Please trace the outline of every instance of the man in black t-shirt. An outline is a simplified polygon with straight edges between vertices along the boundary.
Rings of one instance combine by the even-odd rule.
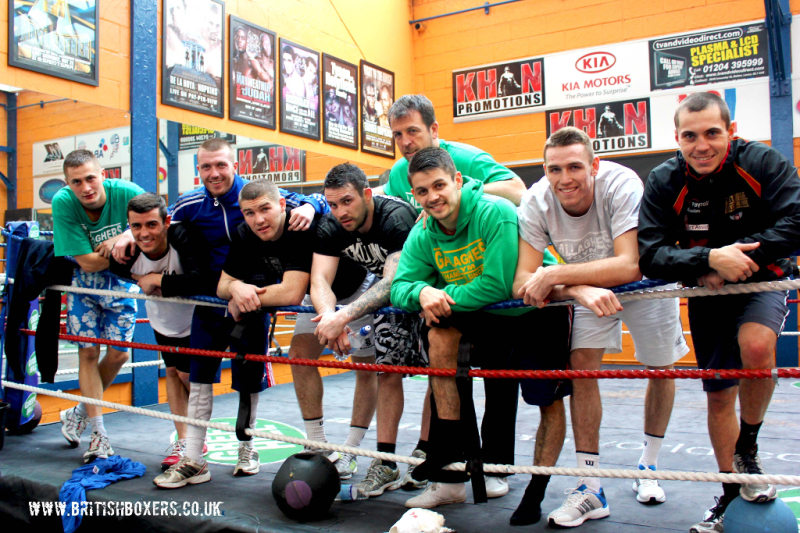
[[[320,220],[317,230],[318,238],[313,260],[311,279],[311,299],[319,315],[313,320],[319,324],[315,331],[320,342],[338,354],[347,354],[351,349],[346,325],[353,320],[375,313],[378,309],[390,305],[390,291],[403,245],[417,218],[416,210],[408,203],[393,197],[373,196],[363,170],[346,162],[331,169],[324,183],[324,193],[332,211]],[[413,366],[427,366],[427,357],[421,352],[419,336],[420,318],[416,315],[393,314],[376,316],[374,334],[377,364]],[[377,449],[382,452],[395,453],[398,424],[403,412],[402,374],[387,373],[378,375],[378,406]],[[336,312],[336,298],[331,288],[332,280],[347,258],[364,267],[381,280],[361,296]],[[360,486],[362,492],[372,497],[406,485],[406,479],[399,476],[399,470],[395,462],[374,460]],[[424,458],[426,443],[421,441],[412,455]],[[423,484],[411,485],[407,488],[420,488]]]
[[[267,180],[254,180],[245,185],[239,195],[239,205],[245,221],[237,227],[223,269],[217,291],[219,297],[230,301],[229,309],[236,322],[247,321],[241,340],[249,353],[266,353],[268,341],[268,322],[262,308],[301,304],[308,288],[313,249],[316,238],[315,225],[319,217],[312,223],[310,231],[296,232],[288,230],[292,209],[287,207],[275,184]],[[295,331],[289,357],[317,359],[322,350],[310,330],[306,333]],[[366,274],[362,268],[352,265],[334,280],[333,290],[346,295],[358,293]],[[257,473],[259,469],[258,452],[252,449],[251,442],[240,443],[239,460],[234,474],[250,475]],[[264,364],[248,361],[238,371],[241,377],[253,383],[261,376],[269,375]],[[251,395],[251,411],[250,428],[255,424],[258,393]],[[359,372],[358,380],[375,381],[368,372]],[[372,346],[365,344],[361,353],[374,357]],[[302,379],[295,383],[303,390]],[[255,383],[249,390],[258,390]],[[328,456],[335,461],[338,457]],[[374,410],[374,402],[369,418]]]

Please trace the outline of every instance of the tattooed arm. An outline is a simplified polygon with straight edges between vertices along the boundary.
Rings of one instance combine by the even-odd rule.
[[[371,313],[390,304],[391,285],[395,275],[400,256],[400,251],[388,256],[385,262],[382,279],[357,299],[341,310],[322,314],[313,319],[318,325],[315,332],[321,344],[326,344],[330,349],[339,353],[348,353],[350,349],[346,326],[350,322]]]

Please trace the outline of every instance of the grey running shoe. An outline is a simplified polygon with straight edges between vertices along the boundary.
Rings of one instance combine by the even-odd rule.
[[[381,464],[381,459],[374,459],[371,464],[364,480],[357,484],[362,492],[371,497],[376,497],[381,495],[386,490],[393,490],[397,488],[396,483],[399,478],[399,468],[391,468]]]
[[[88,423],[88,419],[81,416],[75,411],[77,406],[60,412],[60,418],[62,425],[61,431],[63,435],[69,443],[71,448],[76,448],[80,443],[82,434],[86,428]]]
[[[758,454],[758,446],[754,445],[746,454],[734,454],[733,467],[734,472],[740,474],[762,475],[765,474]],[[743,499],[752,502],[765,502],[770,501],[776,498],[776,490],[772,484],[759,484],[751,483],[741,485],[740,494]]]
[[[254,449],[252,441],[247,441],[243,442],[239,442],[238,455],[238,461],[234,469],[233,474],[235,476],[248,476],[257,474],[260,469],[260,463],[258,451]]]
[[[346,453],[341,453],[337,461],[334,463],[339,475],[340,480],[346,480],[351,478],[353,474],[358,471],[357,462],[355,458],[355,455]]]
[[[207,482],[211,480],[210,472],[207,461],[201,464],[192,460],[188,457],[184,455],[176,464],[172,466],[164,473],[156,477],[153,482],[157,487],[170,489],[183,487],[187,484],[197,484]]]
[[[724,533],[723,518],[727,505],[722,503],[719,498],[715,497],[716,505],[706,511],[703,521],[695,525],[690,528],[690,533]]]
[[[85,464],[99,458],[106,459],[110,456],[114,455],[114,451],[111,447],[107,436],[96,433],[92,433],[89,449],[84,454],[83,459]]]
[[[579,526],[589,519],[598,519],[608,517],[610,512],[603,490],[598,493],[592,492],[583,484],[575,489],[567,489],[565,492],[570,495],[560,508],[555,510],[548,515],[548,521],[551,527],[555,526],[564,527],[575,527]]]
[[[425,488],[429,484],[427,480],[418,481],[412,478],[412,474],[417,465],[409,465],[406,473],[401,479],[396,482],[397,486],[392,488],[391,491],[399,488],[406,491],[411,491]],[[416,449],[412,452],[411,457],[422,459],[424,461],[427,457],[426,452]]]
[[[431,482],[427,487],[423,493],[406,501],[405,506],[409,508],[421,508],[428,509],[443,505],[457,503],[462,503],[466,501],[466,492],[464,483],[447,483]]]

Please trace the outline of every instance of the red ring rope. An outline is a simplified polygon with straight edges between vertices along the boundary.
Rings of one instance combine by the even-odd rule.
[[[730,379],[769,379],[774,377],[791,378],[800,378],[800,368],[781,368],[773,370],[737,369],[703,370],[698,369],[684,370],[501,370],[469,370],[469,377],[524,379],[578,379],[582,378],[597,379]],[[262,355],[246,354],[246,360],[295,365],[355,370],[447,377],[455,377],[456,369],[428,368],[300,359]],[[58,339],[70,341],[132,348],[137,349],[232,359],[236,357],[234,353],[112,340],[61,334]],[[35,335],[35,330],[19,329],[22,334]]]

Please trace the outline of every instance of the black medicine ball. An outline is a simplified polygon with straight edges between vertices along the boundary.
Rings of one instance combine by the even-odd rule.
[[[279,508],[287,517],[300,521],[314,520],[324,517],[340,490],[341,486],[338,473],[333,463],[319,453],[310,453],[302,452],[287,458],[277,473],[272,485],[273,495]]]

